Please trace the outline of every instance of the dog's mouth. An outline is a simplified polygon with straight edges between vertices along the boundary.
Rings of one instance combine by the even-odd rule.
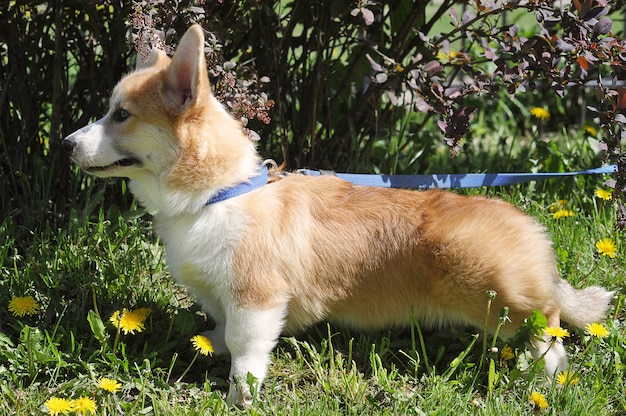
[[[129,158],[124,158],[117,161],[109,165],[103,166],[81,166],[81,169],[87,172],[92,173],[96,173],[105,171],[121,167],[127,167],[137,165],[141,165],[141,163],[137,158],[127,157]]]

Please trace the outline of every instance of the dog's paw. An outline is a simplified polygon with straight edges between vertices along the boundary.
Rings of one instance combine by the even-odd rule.
[[[224,331],[217,327],[213,330],[203,332],[202,335],[206,337],[210,340],[214,350],[213,355],[221,355],[228,354],[229,352],[227,347],[225,341]]]
[[[240,376],[235,376],[234,380],[231,380],[227,397],[227,402],[232,406],[236,406],[242,408],[247,408],[251,406],[253,401],[253,396],[251,392],[250,386],[247,381],[246,377]]]

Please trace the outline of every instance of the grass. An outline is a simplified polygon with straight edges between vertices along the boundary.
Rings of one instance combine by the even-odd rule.
[[[467,192],[508,200],[545,224],[553,238],[561,275],[578,288],[597,283],[617,292],[605,324],[610,334],[602,340],[572,328],[565,342],[577,382],[568,386],[548,382],[540,376],[541,362],[533,362],[523,348],[523,338],[515,342],[478,337],[483,328],[455,328],[430,333],[417,322],[410,328],[374,333],[360,333],[322,323],[297,336],[281,338],[263,388],[251,409],[230,409],[224,400],[229,364],[225,358],[198,356],[189,339],[213,325],[185,290],[173,283],[164,264],[164,251],[151,230],[150,218],[134,204],[124,207],[109,206],[103,198],[104,188],[124,187],[124,181],[84,183],[77,179],[89,196],[67,210],[6,217],[0,225],[0,414],[32,415],[48,413],[45,403],[52,397],[70,400],[86,396],[95,402],[98,415],[122,414],[175,415],[233,414],[312,415],[403,414],[414,415],[524,415],[528,414],[617,415],[626,413],[625,391],[626,329],[624,322],[624,284],[626,251],[622,235],[613,230],[615,203],[593,196],[594,189],[603,188],[603,177],[583,177],[505,188],[484,188]],[[500,133],[488,125],[499,115],[486,116],[480,143],[468,142],[468,148],[453,161],[444,153],[432,147],[422,159],[430,171],[468,171],[467,166],[481,166],[494,172],[505,161],[510,170],[575,169],[594,166],[598,161],[584,136],[565,131],[552,133],[551,140],[535,141],[506,126]],[[126,334],[111,323],[110,316],[124,309],[151,308],[142,330]],[[13,298],[31,296],[40,310],[20,317],[8,309]],[[518,137],[533,144],[502,157],[503,137]],[[609,237],[616,245],[616,258],[599,255],[595,243]],[[97,386],[103,376],[120,382],[120,389],[112,393]],[[401,153],[406,146],[396,144],[392,164],[415,159]],[[545,398],[545,410],[529,401],[534,392]],[[556,219],[553,214],[562,208],[574,215]],[[511,346],[513,358],[505,360],[501,352]],[[541,327],[541,316],[529,321]]]

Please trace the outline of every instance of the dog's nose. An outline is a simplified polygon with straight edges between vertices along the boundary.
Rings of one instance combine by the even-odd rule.
[[[76,142],[68,138],[64,138],[61,143],[62,148],[63,148],[66,153],[71,154],[76,144]]]

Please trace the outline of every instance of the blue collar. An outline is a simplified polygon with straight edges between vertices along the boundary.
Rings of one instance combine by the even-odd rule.
[[[267,183],[268,177],[268,170],[266,166],[263,166],[257,175],[248,179],[248,181],[240,183],[229,188],[223,189],[221,190],[207,201],[205,205],[209,205],[239,196],[259,188]]]

